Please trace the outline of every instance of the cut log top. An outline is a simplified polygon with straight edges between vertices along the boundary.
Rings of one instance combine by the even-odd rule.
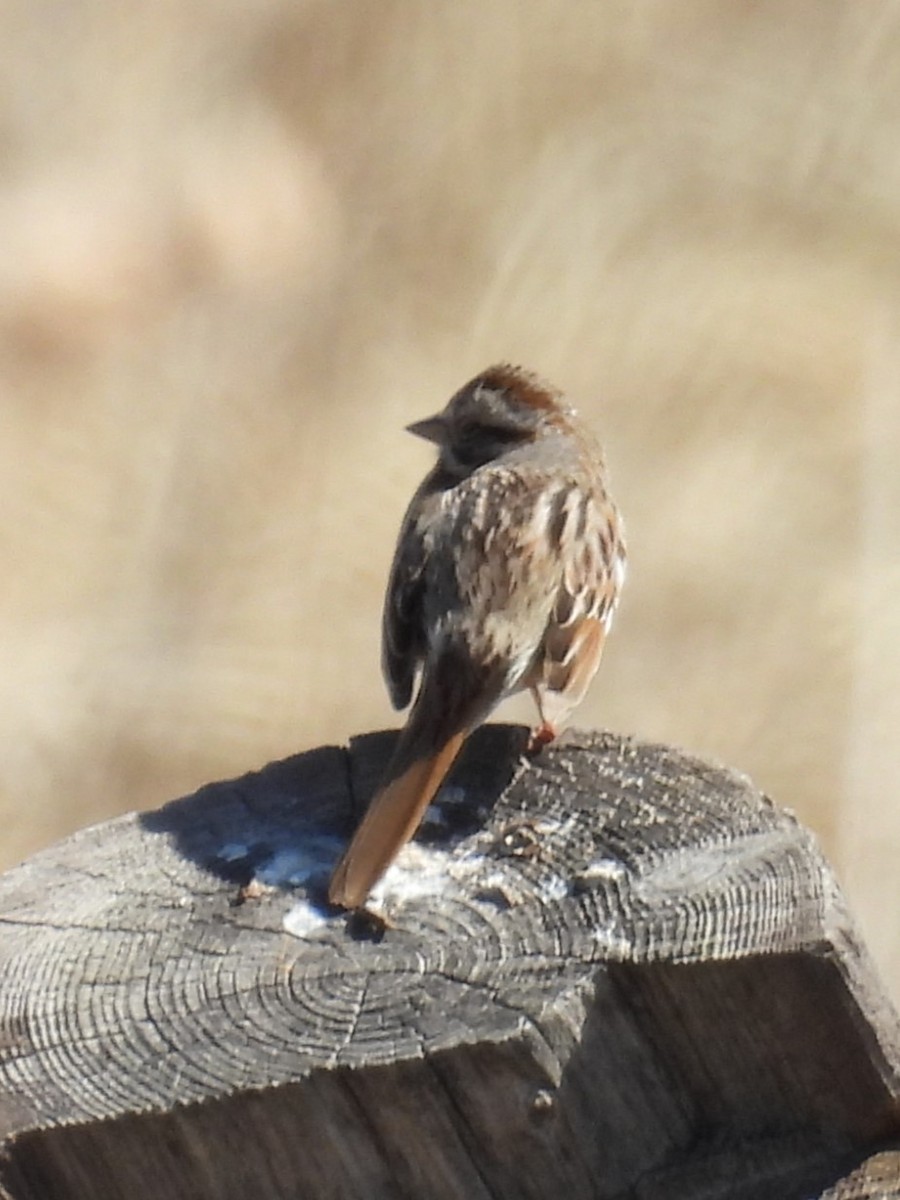
[[[10,1197],[357,1197],[689,1197],[874,1196],[864,1172],[899,1173],[900,1029],[849,920],[842,896],[810,834],[739,775],[673,750],[613,735],[571,734],[533,760],[522,758],[525,730],[491,725],[475,733],[423,828],[373,897],[385,925],[329,910],[324,898],[329,872],[385,766],[394,735],[382,733],[304,754],[147,813],[127,816],[76,834],[0,878],[0,1183]]]

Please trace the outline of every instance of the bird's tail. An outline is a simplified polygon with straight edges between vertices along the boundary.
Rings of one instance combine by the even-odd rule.
[[[333,872],[329,887],[329,901],[347,908],[361,908],[369,892],[416,830],[428,806],[456,758],[468,733],[485,719],[504,693],[506,675],[502,661],[493,662],[487,667],[477,665],[477,659],[463,642],[447,642],[424,670],[420,689],[406,724],[397,741],[387,772],[352,840]]]
[[[462,747],[467,731],[455,732],[433,752],[415,757],[405,766],[411,721],[400,736],[386,783],[381,786],[373,798],[347,849],[334,870],[329,885],[328,898],[331,903],[351,910],[361,907],[375,884],[416,830],[427,808]]]

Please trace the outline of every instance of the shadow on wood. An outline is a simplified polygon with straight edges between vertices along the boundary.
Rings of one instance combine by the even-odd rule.
[[[381,902],[389,924],[379,939],[323,903],[328,873],[387,761],[392,733],[310,752],[164,807],[82,831],[0,878],[0,1186],[15,1200],[339,1197],[379,1198],[632,1197],[636,1200],[782,1200],[819,1195],[834,1200],[900,1196],[900,1030],[852,927],[836,883],[809,834],[738,775],[672,750],[613,735],[572,734],[531,762],[521,759],[524,730],[494,725],[476,732],[423,830],[387,877]]]

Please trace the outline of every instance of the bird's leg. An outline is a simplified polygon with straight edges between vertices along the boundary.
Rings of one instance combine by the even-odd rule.
[[[543,748],[558,736],[559,730],[556,725],[547,718],[544,714],[541,694],[537,687],[532,687],[530,690],[538,710],[540,723],[531,730],[525,753],[532,755],[538,754]]]

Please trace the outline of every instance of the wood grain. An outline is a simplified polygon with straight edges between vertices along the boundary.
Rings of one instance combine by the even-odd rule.
[[[296,757],[149,812],[86,829],[0,878],[0,1184],[14,1200],[68,1200],[75,1197],[272,1197],[634,1197],[638,1200],[827,1196],[831,1200],[900,1194],[897,1179],[866,1192],[864,1159],[891,1175],[900,1160],[900,1027],[860,944],[833,876],[810,834],[735,773],[667,748],[612,735],[572,734],[531,762],[522,758],[525,730],[490,725],[473,736],[430,820],[386,881],[383,928],[329,910],[324,900],[328,874],[386,763],[394,735],[379,733]]]

